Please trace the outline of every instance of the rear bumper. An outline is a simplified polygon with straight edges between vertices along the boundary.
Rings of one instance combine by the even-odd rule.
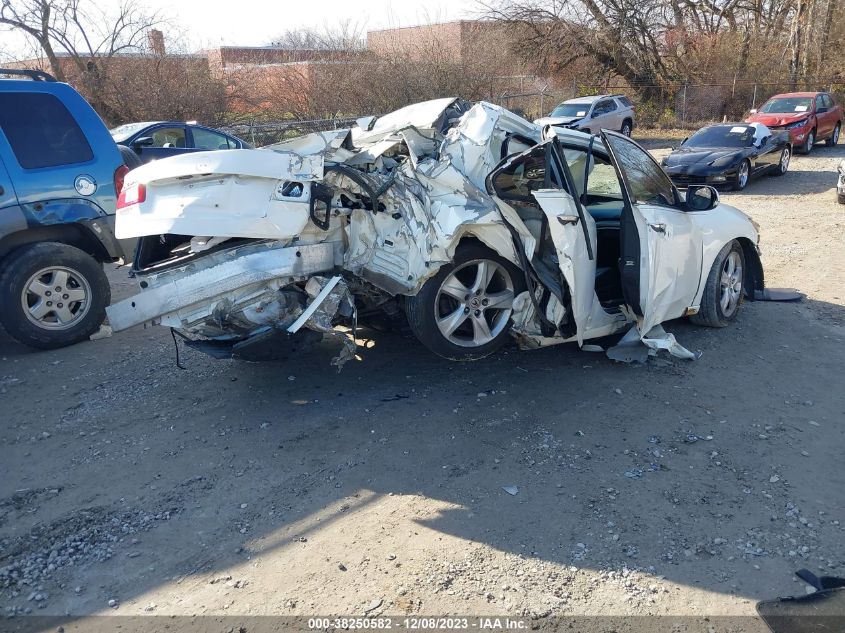
[[[160,324],[211,337],[215,325],[232,336],[249,334],[255,330],[275,324],[284,308],[279,302],[279,289],[316,274],[333,270],[340,257],[333,242],[283,247],[280,242],[254,242],[230,249],[212,253],[181,266],[137,277],[146,289],[137,295],[107,307],[107,313],[112,330],[119,331],[143,323]]]

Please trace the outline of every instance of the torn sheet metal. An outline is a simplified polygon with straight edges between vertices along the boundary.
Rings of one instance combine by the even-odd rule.
[[[345,363],[354,358],[357,346],[355,339],[355,325],[357,321],[357,313],[354,300],[347,285],[339,275],[329,279],[315,275],[305,285],[305,291],[312,300],[298,319],[286,329],[290,333],[295,333],[303,326],[338,340],[343,345],[340,354],[331,361],[340,371]],[[352,319],[353,329],[351,333],[335,330],[334,323],[337,315]]]
[[[677,358],[696,360],[701,357],[701,351],[693,352],[685,348],[678,343],[673,334],[666,332],[662,325],[655,326],[644,335],[639,334],[641,333],[636,325],[631,327],[617,344],[606,351],[608,358],[621,362],[632,363],[632,362],[645,363],[648,357],[656,355],[659,350],[665,350]]]

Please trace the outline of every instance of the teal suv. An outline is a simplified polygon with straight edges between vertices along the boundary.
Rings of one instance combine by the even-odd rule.
[[[102,264],[131,256],[128,244],[121,244],[113,235],[116,199],[128,170],[122,149],[116,145],[103,121],[82,96],[69,85],[55,81],[50,75],[39,71],[0,69],[0,322],[10,336],[28,346],[45,349],[66,346],[88,338],[103,322],[111,291]]]

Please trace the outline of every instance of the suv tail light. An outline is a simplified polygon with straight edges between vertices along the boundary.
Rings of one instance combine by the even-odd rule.
[[[114,181],[115,191],[118,196],[123,189],[124,181],[125,177],[129,171],[129,167],[124,164],[122,164],[115,170],[114,175]]]
[[[117,209],[119,209],[144,202],[146,198],[146,189],[144,184],[134,184],[122,190],[118,198],[117,205]]]

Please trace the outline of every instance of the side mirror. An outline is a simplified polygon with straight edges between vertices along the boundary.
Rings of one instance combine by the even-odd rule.
[[[755,108],[753,108],[750,110],[750,114],[755,114],[759,111]]]
[[[708,185],[690,185],[687,190],[685,204],[686,208],[691,211],[704,211],[712,209],[719,204],[719,195],[715,188]]]
[[[140,137],[133,142],[133,148],[148,147],[153,146],[154,142],[153,137]]]

